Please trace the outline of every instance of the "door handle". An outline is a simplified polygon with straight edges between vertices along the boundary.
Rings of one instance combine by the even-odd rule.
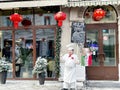
[[[102,56],[102,60],[105,61],[105,53],[102,53],[101,56]]]
[[[105,60],[105,53],[99,53],[98,56],[100,64],[101,62],[102,64]]]

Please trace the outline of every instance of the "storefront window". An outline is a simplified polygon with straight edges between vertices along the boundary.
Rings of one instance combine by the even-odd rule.
[[[116,59],[115,53],[116,55],[115,50],[116,52],[115,47],[116,49],[115,41],[116,43],[115,34],[115,30],[111,29],[106,29],[104,30],[103,31],[103,49],[105,54],[105,58],[104,65],[107,66],[115,66],[116,64],[116,60],[115,57]]]
[[[31,9],[26,8],[22,8],[16,11],[21,15],[22,15],[23,19],[21,23],[19,23],[19,26],[22,26],[27,27],[25,26],[30,27],[28,26],[33,25],[33,10]]]
[[[6,27],[12,26],[12,22],[10,21],[9,16],[10,14],[11,16],[12,12],[11,10],[4,10],[6,11],[1,11],[0,14],[0,27],[3,27],[8,26]]]
[[[34,78],[32,72],[34,65],[34,63],[38,57],[45,57],[48,61],[49,65],[48,63],[46,74],[46,78],[51,77],[49,78],[54,78],[55,76],[54,69],[55,71],[54,48],[55,29],[56,28],[52,25],[56,25],[56,20],[54,20],[54,14],[56,11],[54,9],[53,7],[49,7],[49,9],[45,7],[40,7],[45,10],[43,10],[42,12],[40,8],[23,8],[7,10],[0,11],[0,27],[4,29],[0,29],[0,42],[1,46],[0,47],[1,51],[0,53],[1,57],[4,56],[5,56],[10,65],[10,69],[8,74],[8,78],[18,78],[22,79],[29,78]],[[23,19],[19,24],[18,27],[18,29],[14,29],[12,20],[10,22],[9,16],[13,14],[13,13],[17,13],[21,15],[22,15]],[[6,46],[10,47],[9,48],[9,54],[6,54],[9,56],[4,55]],[[26,53],[30,51],[30,54]],[[58,6],[57,8],[59,9]],[[39,26],[40,28],[37,27]],[[35,42],[36,40],[36,44]],[[27,60],[26,58],[27,56]]]
[[[43,8],[37,8],[37,9],[34,9],[34,13],[35,13],[35,25],[56,25],[56,20],[54,19],[54,15],[57,11],[59,9],[59,7],[43,7]],[[56,8],[55,10],[54,8]],[[54,9],[54,10],[53,9]]]
[[[39,29],[37,30],[36,31],[36,44],[37,44],[36,48],[37,52],[36,50],[37,54],[37,59],[39,57],[43,57],[47,59],[48,65],[47,66],[46,77],[49,77],[54,78],[55,76],[55,67],[54,52],[54,34],[55,36],[54,32],[55,33],[53,29]]]
[[[98,46],[98,31],[96,30],[90,30],[86,32],[86,46],[88,49],[89,47],[92,54],[92,65],[94,66],[98,66],[99,64],[98,51],[99,47]]]
[[[11,26],[10,27],[13,25],[9,18],[9,16],[13,14],[14,13],[20,13],[18,14],[22,15],[23,19],[22,22],[19,23],[19,26],[24,26],[24,27],[28,26],[27,27],[31,25],[56,25],[57,21],[56,23],[56,20],[54,20],[54,15],[57,11],[56,10],[60,9],[58,7],[57,6],[55,11],[53,10],[51,10],[55,7],[43,7],[45,8],[40,9],[42,8],[29,8],[31,9],[27,8],[22,8],[13,10],[9,10],[1,11],[0,14],[0,26],[3,27],[7,26],[7,27]]]
[[[86,47],[90,48],[92,55],[92,66],[97,66],[101,65],[108,66],[116,66],[116,48],[115,41],[116,43],[115,34],[115,30],[113,29],[103,29],[102,32],[99,30],[100,31],[96,30],[90,30],[86,31]],[[99,39],[102,38],[102,40]],[[99,34],[101,33],[101,35]]]
[[[33,77],[32,73],[33,65],[33,55],[32,57],[33,46],[32,31],[33,30],[19,30],[15,31],[15,67],[16,65],[15,69],[15,73],[16,77],[29,78]]]
[[[13,71],[12,64],[13,66],[12,59],[12,31],[10,30],[2,30],[4,31],[0,31],[0,49],[1,47],[0,57],[5,57],[7,62],[9,63],[10,68],[8,72],[8,78],[12,78],[13,73],[12,75]]]
[[[50,13],[48,14],[35,14],[35,25],[55,25],[56,23],[56,21],[54,19],[54,14]]]

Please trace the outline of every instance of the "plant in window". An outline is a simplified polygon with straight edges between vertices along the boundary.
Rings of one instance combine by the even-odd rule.
[[[39,84],[42,85],[44,84],[45,78],[45,74],[47,67],[47,60],[44,58],[38,57],[34,67],[33,70],[33,74],[36,74],[34,73],[38,74]]]
[[[34,67],[33,70],[33,74],[37,73],[38,74],[46,71],[47,65],[47,59],[39,57],[38,57]]]
[[[0,72],[7,71],[9,70],[9,65],[7,61],[6,63],[6,58],[4,57],[3,56],[0,60]]]
[[[31,52],[32,54],[32,49],[24,48],[21,47],[20,50],[20,56],[18,56],[22,59],[23,63],[24,64],[26,63],[24,62],[28,62],[30,57]]]
[[[7,74],[8,69],[9,71],[9,64],[10,63],[6,62],[6,58],[4,57],[3,56],[0,60],[0,82],[1,84],[5,84],[6,82]]]

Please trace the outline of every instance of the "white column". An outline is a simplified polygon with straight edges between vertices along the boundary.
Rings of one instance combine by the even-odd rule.
[[[120,42],[120,17],[118,17],[118,42]],[[118,68],[119,72],[118,71],[119,79],[120,82],[120,48],[119,49],[119,56],[118,54],[119,58],[118,60],[119,60]],[[120,45],[119,43],[119,48],[120,46]]]

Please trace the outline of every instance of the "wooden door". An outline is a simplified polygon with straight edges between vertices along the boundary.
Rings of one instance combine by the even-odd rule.
[[[92,53],[92,66],[88,66],[86,69],[87,77],[88,80],[118,80],[118,38],[117,25],[115,24],[94,24],[90,25],[86,25],[86,43],[85,43],[87,47],[89,47]]]

